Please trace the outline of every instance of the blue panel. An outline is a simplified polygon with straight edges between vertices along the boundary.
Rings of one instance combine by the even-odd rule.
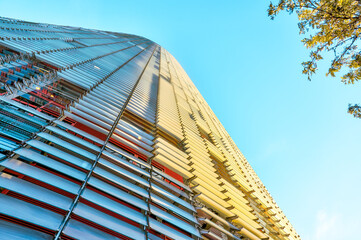
[[[34,205],[14,198],[8,196],[0,193],[0,213],[19,219],[41,226],[52,230],[56,230],[59,226],[63,218],[61,215]]]
[[[68,236],[73,237],[76,239],[81,240],[121,240],[121,239],[108,234],[85,224],[72,219],[70,219],[68,223],[63,232],[65,234]]]
[[[23,226],[12,223],[7,221],[1,220],[0,221],[0,240],[50,240],[54,237],[47,234],[39,232],[35,230],[27,228]]]
[[[114,231],[134,239],[140,239],[138,240],[146,239],[145,233],[139,228],[122,221],[118,219],[108,215],[102,212],[92,208],[82,203],[79,203],[74,210],[74,214],[76,214],[91,221],[100,225],[108,228]]]
[[[17,150],[16,149],[15,153],[31,161],[38,163],[51,169],[55,170],[79,180],[84,180],[86,176],[86,174],[85,173],[57,161],[51,158],[45,156],[37,152],[24,148],[22,148]]]

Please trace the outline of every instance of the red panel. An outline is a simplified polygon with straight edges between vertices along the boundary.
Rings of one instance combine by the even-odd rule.
[[[154,166],[158,168],[159,169],[160,169],[170,176],[183,183],[184,183],[183,177],[180,175],[169,169],[161,164],[157,162],[153,161],[152,164]],[[180,188],[180,187],[174,184],[171,185],[173,185],[179,188]]]
[[[48,67],[53,69],[58,70],[58,68],[47,63],[43,62],[40,63]]]
[[[107,136],[106,135],[99,132],[85,125],[78,122],[77,121],[74,125],[75,127],[88,133],[104,141],[105,140]]]
[[[129,152],[141,159],[145,161],[147,161],[147,157],[145,155],[141,154],[135,150],[128,146],[118,141],[113,139],[114,138],[110,138],[109,141],[111,143],[127,151],[128,152]]]

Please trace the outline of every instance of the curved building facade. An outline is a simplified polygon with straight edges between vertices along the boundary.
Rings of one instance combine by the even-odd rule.
[[[110,239],[180,239],[269,239],[296,240],[300,238],[190,79],[174,57],[159,45],[145,38],[134,35],[55,25],[34,23],[0,17],[0,239]]]

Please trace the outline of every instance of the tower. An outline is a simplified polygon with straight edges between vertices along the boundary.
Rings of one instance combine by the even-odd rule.
[[[0,96],[0,239],[201,239],[300,239],[291,225],[178,62],[165,49],[148,39],[134,35],[55,25],[34,23],[0,17],[0,69],[1,73]]]

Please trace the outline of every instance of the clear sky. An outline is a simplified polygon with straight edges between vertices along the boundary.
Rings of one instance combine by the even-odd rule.
[[[281,208],[304,240],[332,240],[359,239],[359,234],[361,209],[359,202],[361,195],[361,154],[361,120],[355,119],[347,113],[347,103],[361,103],[361,85],[345,86],[336,78],[326,78],[323,71],[316,75],[311,83],[301,73],[301,62],[307,58],[307,52],[300,41],[298,33],[296,16],[282,15],[272,22],[267,16],[267,6],[270,1],[205,1],[135,0],[129,1],[81,0],[41,0],[0,0],[0,15],[25,20],[131,33],[147,37],[165,47],[181,64],[244,154]]]

